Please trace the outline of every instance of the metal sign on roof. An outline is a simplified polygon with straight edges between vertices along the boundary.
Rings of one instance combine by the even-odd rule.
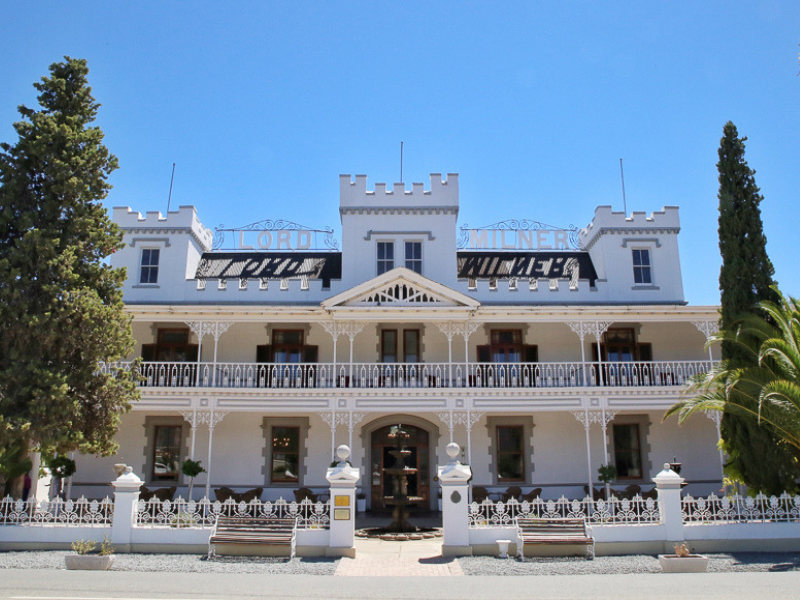
[[[316,229],[283,219],[275,220],[268,219],[236,228],[227,228],[223,225],[216,227],[214,237],[213,250],[256,251],[301,251],[318,250],[339,251],[339,244],[335,237],[333,228]]]
[[[460,250],[509,250],[518,251],[523,250],[572,251],[581,249],[578,236],[579,229],[572,224],[567,228],[559,228],[536,221],[525,219],[510,219],[482,227],[472,229],[466,224],[461,227],[456,247]]]

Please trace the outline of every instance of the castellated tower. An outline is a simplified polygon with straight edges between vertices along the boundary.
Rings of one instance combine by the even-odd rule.
[[[161,301],[176,302],[185,301],[186,281],[194,278],[202,254],[211,250],[213,237],[212,232],[201,224],[194,206],[180,206],[177,211],[171,211],[164,215],[157,211],[149,211],[144,215],[127,207],[114,207],[112,220],[120,226],[123,233],[124,248],[111,256],[111,264],[115,267],[126,267],[128,274],[123,290],[126,302],[148,301],[157,296]]]
[[[356,175],[354,180],[348,175],[340,175],[340,212],[342,227],[342,266],[343,286],[347,288],[371,279],[388,266],[396,267],[419,266],[422,275],[449,286],[455,286],[457,273],[456,258],[456,228],[459,206],[458,174],[449,173],[444,180],[441,174],[434,172],[431,176],[430,189],[426,191],[423,183],[412,183],[412,190],[407,190],[404,183],[395,183],[390,191],[384,183],[375,183],[373,192],[367,190],[367,175]],[[391,252],[391,264],[387,257]]]
[[[600,288],[606,291],[602,297],[603,301],[622,302],[650,302],[683,303],[684,299],[679,256],[678,237],[680,230],[679,210],[677,206],[667,206],[648,215],[644,212],[633,211],[629,217],[624,212],[614,212],[610,206],[598,206],[591,224],[580,231],[579,236],[582,248],[589,251],[597,273]],[[637,269],[640,273],[646,270],[646,277],[636,280]],[[645,264],[637,265],[643,259]]]

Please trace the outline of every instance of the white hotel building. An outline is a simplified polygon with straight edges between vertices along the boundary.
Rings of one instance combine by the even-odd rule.
[[[195,481],[195,499],[222,486],[241,491],[261,487],[263,499],[290,498],[295,488],[326,488],[325,472],[339,443],[349,444],[370,509],[383,510],[390,427],[401,423],[411,432],[412,492],[420,509],[437,508],[436,465],[446,462],[445,446],[452,440],[461,445],[474,473],[473,483],[493,490],[542,488],[541,498],[583,497],[589,481],[598,488],[598,466],[609,462],[618,468],[617,489],[635,483],[647,491],[665,462],[678,461],[695,497],[721,488],[721,456],[717,448],[718,422],[696,417],[680,428],[674,418],[662,423],[663,412],[679,398],[690,375],[707,370],[718,349],[704,349],[708,336],[717,329],[718,307],[685,305],[678,248],[678,207],[628,216],[601,205],[585,229],[561,230],[528,221],[508,221],[473,230],[458,229],[459,193],[457,174],[433,174],[428,191],[422,184],[367,187],[367,176],[340,177],[341,248],[330,230],[312,230],[287,221],[266,221],[241,229],[212,232],[202,225],[193,206],[165,215],[116,207],[112,218],[124,231],[125,248],[112,256],[112,265],[128,267],[124,295],[138,345],[130,359],[142,358],[141,400],[121,420],[118,455],[109,458],[79,457],[71,494],[104,497],[114,463],[128,463],[149,487],[176,487],[185,498],[188,482],[180,473],[180,462],[193,455],[209,470]]]

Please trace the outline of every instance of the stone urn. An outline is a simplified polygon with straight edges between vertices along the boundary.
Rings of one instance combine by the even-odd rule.
[[[113,564],[115,556],[113,555],[85,554],[83,555],[76,554],[65,556],[65,561],[66,569],[71,570],[108,570]]]
[[[679,556],[676,554],[667,554],[658,556],[663,573],[698,573],[707,571],[709,558],[703,555],[691,554],[684,556]]]

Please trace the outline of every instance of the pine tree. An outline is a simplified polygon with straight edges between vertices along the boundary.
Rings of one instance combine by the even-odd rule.
[[[131,372],[121,369],[99,369],[100,363],[110,363],[128,355],[133,346],[130,319],[124,312],[121,291],[125,270],[111,268],[104,259],[122,246],[122,235],[101,204],[109,190],[108,176],[117,166],[117,160],[103,144],[103,132],[93,124],[98,108],[87,82],[86,61],[65,57],[65,61],[53,64],[48,77],[35,84],[40,108],[18,107],[23,120],[13,124],[19,139],[14,145],[0,144],[0,351],[0,446],[20,445],[47,453],[74,450],[102,454],[112,453],[119,417],[139,395]]]
[[[755,310],[760,301],[777,302],[778,296],[774,289],[774,269],[768,257],[759,206],[763,198],[744,156],[746,137],[739,138],[737,128],[729,121],[724,127],[719,152],[719,244],[722,260],[719,282],[721,293],[721,330],[730,332],[735,330],[740,320]],[[772,493],[792,487],[800,472],[795,451],[780,442],[776,435],[752,420],[725,411],[721,430],[724,449],[728,455],[727,473],[733,478],[742,481],[755,490]],[[722,360],[745,366],[754,358],[743,351],[744,345],[725,341],[722,345]]]

